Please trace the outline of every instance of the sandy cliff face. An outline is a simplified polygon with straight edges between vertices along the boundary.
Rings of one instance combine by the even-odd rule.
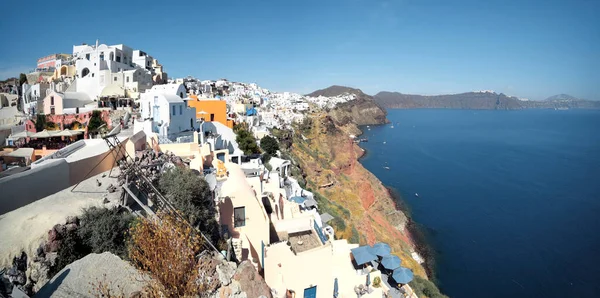
[[[332,214],[336,219],[331,223],[335,230],[337,238],[345,238],[355,243],[373,244],[379,240],[391,244],[394,253],[401,257],[404,266],[411,268],[418,275],[425,276],[425,269],[411,258],[410,253],[415,249],[406,227],[408,220],[404,213],[398,210],[394,201],[387,190],[377,178],[363,167],[358,161],[363,152],[348,136],[360,132],[356,125],[368,125],[386,123],[385,112],[370,99],[360,98],[332,110],[329,114],[325,113],[311,115],[295,132],[291,153],[306,175],[307,187],[323,196],[318,199],[320,210]]]

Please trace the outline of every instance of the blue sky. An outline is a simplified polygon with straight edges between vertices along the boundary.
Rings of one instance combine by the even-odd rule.
[[[161,62],[170,76],[180,77],[190,75],[205,79],[227,78],[234,81],[255,82],[269,89],[305,93],[334,84],[352,86],[371,94],[384,90],[421,94],[437,94],[489,89],[515,96],[540,99],[559,93],[565,93],[589,99],[600,99],[600,0],[546,1],[398,0],[291,1],[287,0],[257,1],[130,1],[27,2],[27,7],[22,7],[19,1],[4,1],[0,26],[4,34],[0,52],[0,79],[35,67],[37,57],[60,52],[70,53],[74,44],[93,43],[124,44],[147,51]]]

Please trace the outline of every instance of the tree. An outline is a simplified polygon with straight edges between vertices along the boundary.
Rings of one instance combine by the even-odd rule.
[[[23,85],[23,84],[28,82],[26,74],[22,73],[21,73],[19,77],[19,84],[22,85]]]
[[[218,225],[215,218],[216,211],[213,205],[212,194],[208,184],[205,179],[198,177],[193,171],[188,168],[176,167],[162,174],[158,182],[160,191],[170,200],[176,209],[180,210],[186,219],[193,225],[212,238],[213,243],[216,243],[219,239]]]
[[[36,131],[40,132],[46,128],[46,116],[42,114],[38,114],[36,119],[35,124]]]
[[[240,149],[247,155],[260,153],[260,150],[253,135],[248,130],[239,128],[237,132],[236,141],[237,142]]]
[[[101,126],[106,123],[103,119],[102,121],[102,116],[101,111],[97,110],[93,110],[92,114],[88,123],[88,131],[95,131]]]
[[[275,155],[277,151],[278,149],[279,151],[279,145],[276,139],[270,136],[266,136],[261,139],[260,146],[263,151],[270,155]]]

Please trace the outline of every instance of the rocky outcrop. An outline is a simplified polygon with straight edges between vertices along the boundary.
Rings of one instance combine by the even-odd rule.
[[[90,254],[68,265],[59,272],[45,285],[40,290],[34,297],[97,297],[103,292],[109,291],[115,295],[123,297],[132,297],[141,293],[148,284],[150,280],[148,276],[140,272],[127,262],[110,253],[106,252],[101,254]]]
[[[270,289],[264,280],[258,273],[253,265],[248,261],[244,261],[238,266],[233,262],[227,262],[221,255],[217,254],[205,253],[199,258],[199,283],[204,284],[204,291],[210,297],[225,297],[236,298],[259,297],[271,298],[272,296]]]
[[[384,124],[388,122],[386,118],[387,112],[374,101],[373,97],[366,94],[361,90],[348,87],[334,85],[325,89],[318,90],[307,95],[312,97],[323,96],[330,97],[353,94],[356,98],[351,101],[339,104],[328,113],[334,120],[337,125],[344,126],[350,124],[359,125],[369,125]]]

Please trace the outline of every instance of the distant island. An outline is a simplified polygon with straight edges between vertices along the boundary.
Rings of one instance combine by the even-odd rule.
[[[450,109],[493,109],[497,110],[538,109],[600,109],[600,101],[583,100],[566,94],[561,94],[553,96],[541,101],[523,100],[515,97],[488,91],[480,92],[471,92],[456,94],[428,96],[407,94],[383,91],[376,94],[373,98],[377,104],[384,108],[393,109],[437,108]]]

